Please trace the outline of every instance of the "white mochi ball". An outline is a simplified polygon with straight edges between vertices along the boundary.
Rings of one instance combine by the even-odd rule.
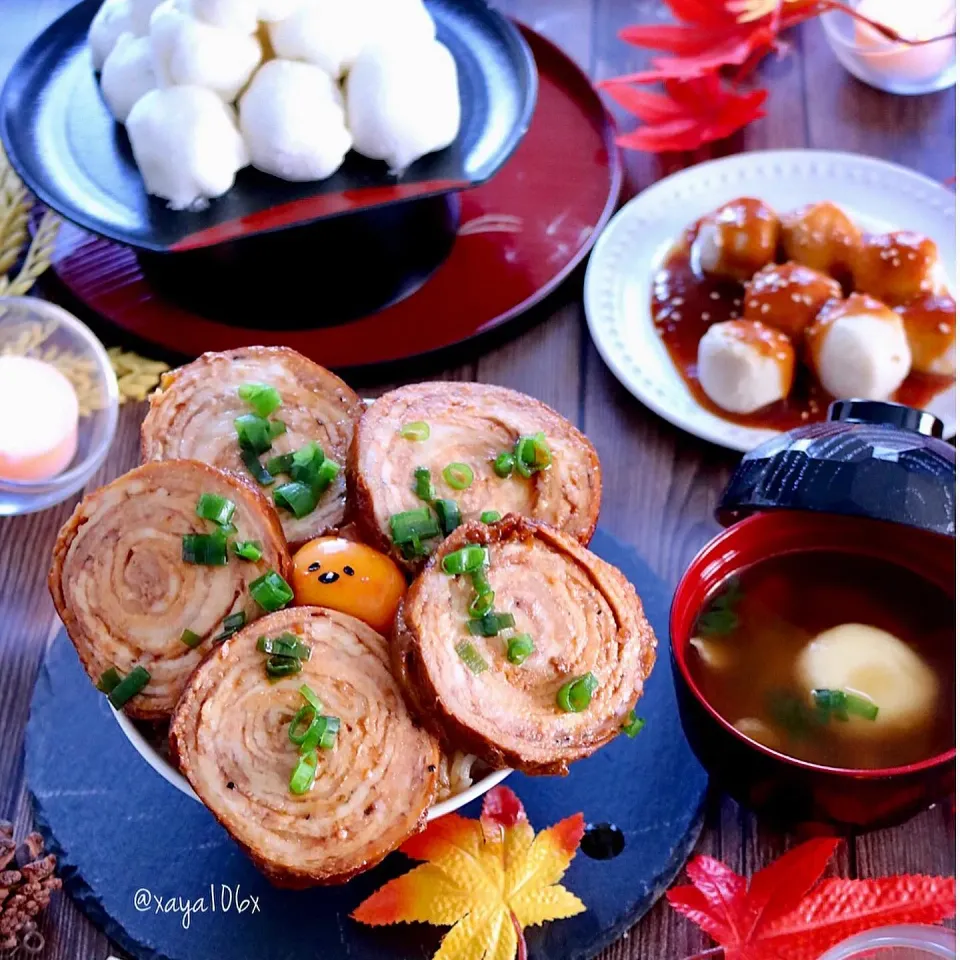
[[[282,20],[292,15],[297,8],[303,4],[312,2],[312,0],[256,0],[258,20],[270,23]],[[345,2],[354,2],[354,0],[345,0]]]
[[[355,149],[367,157],[386,160],[392,172],[399,174],[420,157],[449,146],[457,136],[461,118],[457,68],[450,51],[436,40],[412,45],[367,47],[360,56],[348,76],[346,88],[348,123],[354,138]]]
[[[88,42],[91,52],[95,71],[100,71],[121,34],[132,31],[130,0],[105,0],[92,20],[88,34]]]
[[[248,34],[256,32],[258,25],[258,9],[257,0],[179,0],[180,6],[191,13],[195,18],[213,26]]]
[[[125,123],[132,107],[143,95],[158,86],[152,59],[149,37],[136,37],[131,33],[123,33],[104,64],[101,79],[101,91],[112,114],[118,122]]]
[[[288,18],[267,25],[270,39],[277,56],[281,58],[304,61],[318,66],[337,79],[350,68],[358,56],[366,39],[368,26],[359,5],[335,0],[314,0],[298,7]]]
[[[128,116],[127,128],[134,156],[149,193],[167,200],[172,209],[198,209],[209,199],[221,196],[232,187],[237,171],[250,162],[232,110],[211,90],[194,86],[175,86],[150,91],[138,100]]]
[[[149,31],[150,20],[154,11],[159,5],[162,0],[130,0],[131,30],[136,36],[146,36]]]
[[[157,75],[165,84],[197,86],[211,90],[228,103],[233,102],[252,76],[262,58],[262,49],[256,37],[237,31],[216,27],[197,19],[179,7],[174,0],[164,0],[154,13],[150,25],[150,39]]]
[[[275,58],[260,68],[239,103],[240,127],[254,166],[267,173],[291,181],[323,180],[339,168],[352,144],[338,87],[326,72],[314,65]]]
[[[367,28],[363,46],[395,46],[417,44],[435,39],[436,29],[433,19],[422,0],[354,0]]]

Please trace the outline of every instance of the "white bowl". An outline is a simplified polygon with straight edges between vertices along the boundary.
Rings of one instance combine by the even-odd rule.
[[[163,778],[182,793],[196,801],[201,802],[188,782],[176,768],[142,733],[126,715],[111,708],[115,718],[124,734],[143,759]],[[452,812],[484,794],[505,779],[513,771],[509,768],[495,771],[475,783],[467,790],[452,796],[432,807],[427,813],[428,822]]]
[[[877,960],[925,960],[935,958],[942,960],[956,960],[956,931],[940,926],[914,925],[898,925],[869,930],[840,943],[821,956],[820,960],[866,960],[871,957]]]

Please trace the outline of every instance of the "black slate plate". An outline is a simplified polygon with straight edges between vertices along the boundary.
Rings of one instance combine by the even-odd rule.
[[[135,248],[156,251],[193,249],[394,202],[462,189],[487,181],[513,152],[529,125],[536,99],[537,75],[532,55],[516,27],[480,0],[426,0],[437,27],[438,38],[451,50],[457,63],[463,112],[460,134],[452,147],[417,161],[400,179],[389,175],[385,164],[351,153],[339,171],[325,181],[292,184],[249,168],[241,172],[233,189],[200,213],[169,211],[161,200],[147,196],[123,127],[114,122],[101,97],[86,45],[86,32],[101,0],[84,0],[52,24],[24,51],[11,71],[0,97],[0,137],[18,174],[42,201],[84,228]]]
[[[370,929],[350,920],[349,913],[378,886],[414,865],[396,853],[377,868],[343,886],[296,892],[272,889],[203,806],[180,793],[148,768],[124,737],[104,701],[89,682],[68,639],[62,632],[53,644],[35,689],[27,734],[26,773],[39,824],[50,848],[59,854],[67,889],[94,923],[139,960],[261,960],[426,960],[436,952],[444,929],[419,924]],[[539,830],[581,810],[590,824],[613,823],[625,844],[613,859],[596,860],[580,850],[562,882],[588,906],[585,914],[526,931],[530,960],[586,960],[615,940],[653,905],[685,863],[701,829],[706,776],[689,749],[681,731],[666,648],[670,591],[632,550],[600,530],[590,545],[599,555],[619,567],[635,585],[661,643],[661,653],[637,710],[648,722],[635,741],[622,736],[572,768],[567,778],[530,778],[514,773],[504,782],[521,797],[533,826]],[[185,929],[183,911],[169,898],[206,902],[206,912],[194,912]],[[237,912],[239,900],[258,897],[259,912]],[[461,811],[476,817],[480,805],[478,801]],[[210,912],[211,885],[218,912]],[[159,914],[153,896],[162,900]]]

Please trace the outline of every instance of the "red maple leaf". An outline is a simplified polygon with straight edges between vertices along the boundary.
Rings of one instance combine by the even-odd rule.
[[[667,80],[664,84],[664,94],[659,94],[640,89],[627,82],[605,80],[601,85],[619,104],[646,123],[633,131],[618,137],[617,143],[622,147],[652,152],[694,149],[704,143],[724,138],[766,114],[761,108],[767,97],[766,91],[760,90],[738,93],[723,84],[716,74],[690,80]]]
[[[667,893],[668,903],[710,935],[724,950],[726,960],[814,960],[831,946],[859,932],[881,926],[906,923],[936,923],[954,915],[957,903],[954,878],[906,875],[860,880],[833,878],[816,883],[840,842],[833,839],[815,839],[794,848],[747,881],[721,862],[709,856],[695,856],[685,868],[692,885],[677,887]]]

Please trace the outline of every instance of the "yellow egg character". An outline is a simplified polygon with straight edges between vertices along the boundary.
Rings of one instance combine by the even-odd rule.
[[[296,604],[322,606],[346,613],[364,621],[383,635],[389,635],[396,612],[406,590],[406,581],[401,571],[389,557],[366,545],[338,537],[321,537],[308,542],[294,556],[293,588]]]
[[[921,730],[932,722],[938,693],[938,677],[913,649],[897,637],[879,628],[857,623],[847,623],[818,634],[801,652],[796,663],[796,681],[807,696],[812,696],[814,690],[839,690],[867,700],[878,708],[875,718],[871,719],[851,713],[848,722],[833,724],[831,728],[839,735],[860,738],[878,738]]]

